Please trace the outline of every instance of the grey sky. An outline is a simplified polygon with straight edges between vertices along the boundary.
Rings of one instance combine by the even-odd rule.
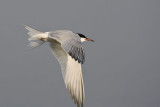
[[[85,106],[88,107],[160,107],[160,28],[160,0],[79,0],[1,0],[0,3],[0,60],[0,107],[75,107],[75,106],[64,84],[60,70],[60,66],[52,54],[47,44],[44,45],[34,50],[29,50],[27,46],[28,44],[28,36],[23,24],[25,24],[41,31],[48,31],[62,29],[66,29],[85,34],[87,36],[95,41],[95,43],[91,43],[87,42],[83,44],[86,55],[86,60],[83,66],[83,73],[86,95],[86,101]]]

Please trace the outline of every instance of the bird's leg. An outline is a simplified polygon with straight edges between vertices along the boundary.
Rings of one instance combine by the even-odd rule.
[[[41,41],[47,41],[47,39],[45,38],[40,38]]]

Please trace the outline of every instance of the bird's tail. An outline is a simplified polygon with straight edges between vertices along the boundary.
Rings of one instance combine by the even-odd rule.
[[[45,42],[47,41],[45,41],[48,36],[49,35],[45,32],[41,32],[30,27],[25,25],[25,28],[29,31],[28,34],[30,36],[28,40],[29,40],[30,44],[29,42],[29,46],[32,48],[35,48],[39,46]]]

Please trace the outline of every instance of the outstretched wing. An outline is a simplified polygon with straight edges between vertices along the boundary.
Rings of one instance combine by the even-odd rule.
[[[72,33],[74,32],[69,31],[61,30],[63,31],[59,30],[61,31],[55,31],[50,33],[49,36],[51,38],[56,40],[60,43],[62,47],[71,57],[75,59],[75,61],[79,61],[78,62],[83,64],[85,60],[85,54],[83,49],[82,44],[80,40],[80,37],[76,34]]]
[[[84,87],[82,73],[81,68],[81,64],[76,61],[67,53],[66,52],[61,46],[61,44],[55,41],[54,41],[50,43],[50,46],[54,55],[58,61],[61,66],[61,69],[63,76],[64,81],[67,88],[71,95],[74,100],[75,104],[77,104],[77,107],[80,107],[81,104],[81,107],[84,107],[84,100],[85,98]]]

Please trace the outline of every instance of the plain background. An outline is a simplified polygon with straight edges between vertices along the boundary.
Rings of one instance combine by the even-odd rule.
[[[160,0],[1,0],[0,3],[0,107],[75,107],[70,95],[65,87],[62,77],[59,64],[53,56],[47,43],[42,46],[32,50],[27,47],[28,43],[28,36],[23,24],[25,24],[41,31],[47,31],[68,29],[78,33],[82,33],[95,41],[95,43],[87,42],[83,44],[86,55],[86,61],[82,67],[85,86],[86,98],[85,107],[160,107]]]

